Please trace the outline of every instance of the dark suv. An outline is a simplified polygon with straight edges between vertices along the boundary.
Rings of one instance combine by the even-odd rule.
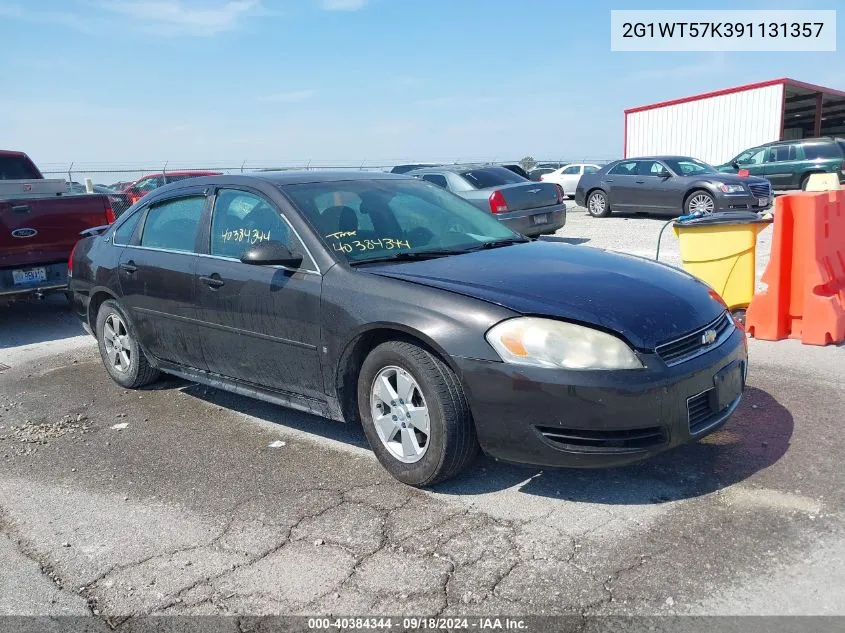
[[[738,169],[745,169],[752,175],[767,178],[775,190],[805,189],[810,176],[815,173],[838,173],[840,182],[845,182],[845,139],[826,137],[772,142],[745,150],[726,164],[718,166],[719,172],[736,173]]]

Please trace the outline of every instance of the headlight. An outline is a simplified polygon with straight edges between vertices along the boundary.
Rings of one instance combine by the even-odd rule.
[[[720,190],[725,193],[743,193],[745,190],[743,186],[738,184],[728,185],[722,184],[720,186]]]
[[[628,345],[617,337],[588,327],[548,319],[529,317],[521,317],[508,320],[498,324],[489,330],[485,336],[505,363],[543,367],[586,370],[640,369],[643,365]]]

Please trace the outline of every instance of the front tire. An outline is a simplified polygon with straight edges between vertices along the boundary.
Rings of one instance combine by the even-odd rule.
[[[607,217],[611,211],[607,194],[601,190],[598,190],[591,192],[587,199],[586,206],[590,215],[594,217]]]
[[[159,371],[152,367],[131,331],[128,318],[115,300],[105,300],[100,307],[96,321],[96,334],[101,358],[108,373],[114,381],[125,388],[134,389],[154,382],[159,376]]]
[[[715,198],[708,192],[702,190],[698,190],[692,192],[687,198],[684,206],[685,214],[690,214],[698,212],[704,215],[708,215],[714,213],[716,208]]]
[[[454,372],[438,358],[418,345],[403,341],[388,341],[372,350],[361,367],[357,390],[359,415],[370,446],[383,467],[396,479],[411,486],[430,486],[453,477],[466,468],[479,451],[470,411],[463,388]]]

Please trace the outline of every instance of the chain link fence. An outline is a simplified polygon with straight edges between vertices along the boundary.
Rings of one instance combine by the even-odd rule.
[[[245,160],[241,162],[203,162],[191,163],[166,161],[159,164],[151,163],[71,163],[64,165],[56,163],[43,164],[41,170],[45,178],[62,178],[68,181],[71,192],[81,194],[91,191],[108,195],[116,217],[146,193],[166,184],[198,175],[255,173],[284,170],[341,170],[387,172],[402,164],[415,166],[471,163],[480,164],[519,166],[521,160],[505,161],[453,161],[387,162],[370,163],[365,160],[359,163],[306,161],[296,162],[252,161]],[[583,163],[604,164],[614,159],[577,158],[568,160],[561,159],[537,160],[530,169],[560,167],[570,163]]]

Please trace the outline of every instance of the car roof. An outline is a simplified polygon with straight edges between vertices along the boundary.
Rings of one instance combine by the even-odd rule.
[[[498,164],[451,164],[445,165],[421,168],[407,173],[411,174],[434,173],[446,171],[451,172],[456,172],[467,171],[475,169],[496,168],[508,169],[504,165]],[[508,163],[512,165],[516,163]]]
[[[836,137],[829,136],[825,137],[810,137],[798,139],[787,139],[769,142],[754,147],[767,147],[776,145],[780,145],[788,143],[800,143],[804,144],[821,143],[832,143],[836,141]]]

